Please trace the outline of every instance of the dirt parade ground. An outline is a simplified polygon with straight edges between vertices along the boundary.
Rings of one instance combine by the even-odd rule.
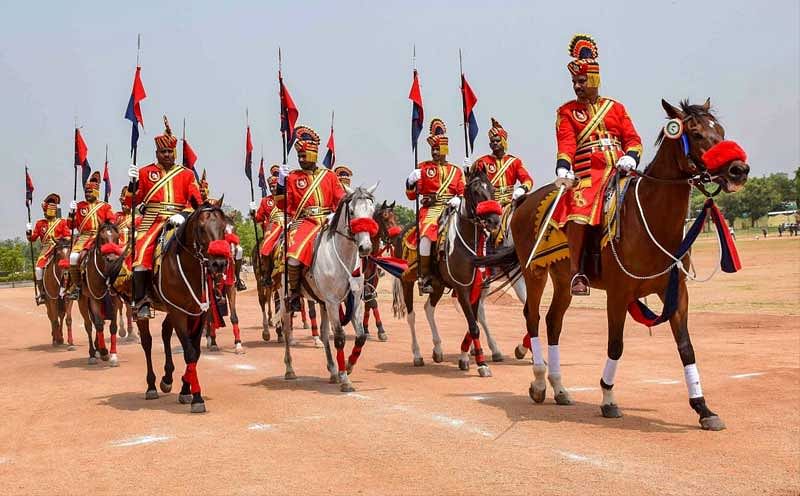
[[[309,330],[298,329],[294,357],[298,380],[284,381],[283,344],[263,342],[253,279],[238,300],[246,355],[234,355],[230,328],[218,330],[221,353],[202,352],[198,368],[208,413],[195,415],[177,401],[177,390],[146,402],[144,357],[140,345],[120,339],[119,368],[87,364],[86,337],[76,308],[73,312],[77,350],[51,346],[44,307],[35,307],[32,288],[0,289],[0,413],[0,477],[2,494],[364,494],[368,495],[465,494],[659,494],[798,494],[800,490],[800,263],[800,239],[739,239],[744,270],[736,274],[718,274],[710,283],[690,283],[690,328],[707,403],[728,425],[724,432],[703,432],[688,402],[682,367],[667,324],[649,330],[629,319],[615,390],[624,418],[601,418],[599,381],[605,359],[606,327],[602,291],[573,302],[561,341],[563,379],[575,402],[572,406],[556,406],[550,386],[545,404],[533,404],[527,393],[533,376],[529,359],[517,360],[512,353],[525,328],[520,303],[509,296],[493,297],[487,306],[488,319],[506,360],[490,364],[494,377],[479,378],[474,363],[467,373],[457,369],[459,344],[466,329],[464,319],[448,297],[437,311],[446,354],[444,363],[433,364],[429,329],[422,312],[417,313],[418,333],[425,357],[425,367],[413,367],[407,324],[392,318],[388,276],[382,282],[380,302],[389,342],[368,341],[352,379],[357,391],[346,395],[329,383],[322,350],[314,347]],[[706,276],[716,263],[717,243],[705,238],[696,245],[694,263],[700,276]],[[154,355],[159,376],[164,362],[160,338],[155,340]],[[183,372],[183,358],[176,354],[177,377]],[[348,353],[352,343],[352,329],[348,329]]]

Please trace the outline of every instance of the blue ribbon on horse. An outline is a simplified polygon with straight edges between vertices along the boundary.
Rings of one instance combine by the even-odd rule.
[[[682,259],[699,235],[706,220],[710,216],[715,225],[721,248],[720,267],[725,273],[734,273],[741,269],[741,262],[728,226],[713,199],[709,198],[705,203],[703,209],[687,232],[678,250],[674,255],[676,259]],[[677,265],[670,272],[664,304],[661,315],[657,315],[642,302],[637,299],[630,303],[628,307],[629,314],[638,322],[646,326],[651,327],[662,323],[670,319],[678,307],[679,269]]]

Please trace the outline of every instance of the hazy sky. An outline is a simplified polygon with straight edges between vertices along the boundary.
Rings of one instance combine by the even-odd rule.
[[[130,93],[136,54],[136,33],[142,33],[142,78],[149,97],[142,103],[146,131],[140,139],[140,164],[154,160],[152,137],[162,131],[161,114],[167,114],[177,132],[185,116],[189,140],[199,156],[198,167],[207,167],[213,196],[224,192],[226,201],[245,210],[250,192],[243,172],[245,108],[249,106],[257,166],[262,145],[267,164],[281,161],[277,87],[277,46],[282,46],[284,78],[300,110],[300,123],[314,127],[326,143],[331,109],[336,111],[337,162],[353,167],[356,185],[380,181],[379,198],[403,200],[403,180],[413,166],[409,142],[411,63],[412,43],[416,46],[426,118],[440,116],[449,124],[452,163],[460,164],[463,157],[459,84],[458,48],[463,49],[465,74],[477,95],[478,153],[488,153],[486,132],[492,115],[509,131],[510,152],[523,158],[538,185],[553,180],[555,159],[554,116],[557,106],[573,97],[567,71],[567,44],[573,32],[590,32],[599,43],[603,94],[624,101],[645,143],[645,159],[653,155],[652,143],[663,121],[660,99],[701,101],[710,95],[729,138],[737,140],[747,151],[754,174],[794,170],[800,163],[799,1],[739,1],[471,2],[334,2],[161,2],[4,2],[0,9],[0,146],[5,174],[0,186],[4,207],[0,222],[0,237],[22,236],[25,222],[23,168],[28,161],[36,186],[33,216],[41,216],[40,199],[50,191],[60,192],[65,213],[72,195],[73,125],[76,116],[88,145],[92,168],[102,168],[104,147],[108,143],[115,200],[126,178],[130,124],[122,118]],[[421,160],[429,155],[424,133],[421,139]]]

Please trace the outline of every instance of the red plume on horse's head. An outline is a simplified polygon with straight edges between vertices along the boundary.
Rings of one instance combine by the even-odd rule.
[[[394,238],[402,233],[402,228],[399,226],[391,226],[387,231],[387,233],[390,238]]]
[[[121,256],[124,250],[124,246],[116,244],[112,242],[107,242],[101,246],[100,250],[102,255],[106,256],[110,255],[114,255]]]
[[[502,207],[498,201],[492,200],[487,200],[479,203],[476,208],[476,214],[479,216],[483,216],[493,214],[502,215]]]
[[[747,162],[747,156],[743,149],[738,144],[733,141],[722,141],[713,146],[702,155],[702,159],[708,171],[713,172],[727,165],[736,160],[743,162]]]
[[[237,235],[233,233],[226,233],[225,238],[225,239],[228,243],[236,245],[240,244],[240,237]]]
[[[58,261],[58,266],[63,269],[68,269],[70,265],[68,259],[62,259]]]
[[[367,233],[372,237],[376,236],[378,232],[379,227],[376,221],[371,218],[358,218],[350,221],[350,230],[355,234],[363,232]]]
[[[223,239],[215,240],[210,242],[208,246],[207,253],[209,256],[220,257],[227,257],[230,253],[230,247],[229,242]]]

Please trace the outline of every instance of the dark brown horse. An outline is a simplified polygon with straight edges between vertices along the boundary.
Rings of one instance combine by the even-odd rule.
[[[444,360],[441,341],[434,318],[435,308],[447,288],[452,289],[467,320],[468,330],[462,343],[459,364],[460,370],[468,370],[470,361],[470,347],[474,345],[476,361],[480,377],[491,377],[491,372],[485,360],[480,343],[480,331],[477,321],[480,299],[475,300],[471,297],[475,288],[476,279],[481,273],[473,264],[472,257],[481,252],[489,241],[489,234],[500,225],[500,208],[498,204],[486,214],[479,215],[485,205],[497,203],[493,201],[493,186],[483,171],[477,171],[467,175],[464,199],[458,211],[452,211],[440,217],[439,230],[445,229],[445,225],[449,224],[448,236],[442,241],[443,246],[437,245],[436,275],[433,279],[433,291],[425,305],[426,316],[430,325],[434,344],[433,359],[437,364]],[[393,283],[393,309],[398,317],[405,313],[412,337],[412,350],[415,366],[425,365],[416,338],[413,302],[414,284],[416,280],[416,263],[401,278]],[[395,253],[401,253],[404,235],[397,238],[394,242]]]
[[[389,204],[385,201],[377,207],[373,217],[378,226],[378,232],[372,239],[373,257],[388,256],[395,256],[399,257],[402,253],[395,253],[395,242],[402,232],[402,228],[399,224],[394,210],[396,202]],[[369,336],[369,329],[370,311],[374,317],[377,330],[377,336],[380,341],[388,341],[388,336],[383,326],[377,298],[378,294],[377,288],[380,276],[380,271],[377,264],[369,259],[364,259],[364,274],[365,282],[363,299],[365,303],[363,322],[365,334]]]
[[[161,392],[168,393],[172,388],[174,367],[170,340],[174,329],[180,341],[186,365],[185,374],[181,377],[182,386],[178,399],[181,404],[191,403],[191,412],[198,413],[206,411],[196,370],[201,351],[201,339],[209,303],[210,286],[222,278],[227,265],[229,245],[225,238],[226,218],[221,208],[205,203],[195,210],[178,229],[170,243],[165,247],[159,269],[154,273],[153,284],[149,290],[154,298],[156,309],[166,312],[162,327],[162,337],[166,359],[163,376],[160,382]],[[138,320],[137,324],[147,364],[147,382],[146,399],[158,399],[151,354],[152,340],[148,320]]]
[[[92,247],[86,254],[83,264],[83,281],[78,306],[83,319],[88,341],[89,365],[95,364],[98,357],[105,361],[109,361],[110,366],[115,367],[119,364],[117,354],[117,322],[116,315],[121,301],[112,288],[112,282],[119,272],[124,260],[123,253],[125,247],[120,245],[120,233],[116,225],[105,222],[99,229]],[[110,354],[104,342],[104,320],[110,320]],[[96,332],[94,338],[92,332],[93,326]]]
[[[69,239],[56,241],[49,259],[45,267],[43,277],[43,285],[47,315],[51,325],[51,337],[53,346],[59,346],[64,344],[63,329],[66,323],[68,337],[67,342],[70,350],[75,350],[72,332],[71,301],[64,298],[64,272],[69,263],[69,255],[71,247]]]
[[[605,289],[607,296],[608,338],[607,359],[601,381],[603,397],[601,410],[604,417],[618,417],[622,415],[614,399],[613,390],[616,367],[623,350],[623,332],[628,306],[637,299],[655,293],[664,301],[667,295],[670,268],[678,263],[657,247],[658,242],[668,253],[675,253],[681,243],[692,185],[703,187],[701,181],[717,183],[726,192],[738,191],[747,180],[749,166],[740,160],[733,160],[710,174],[702,158],[707,150],[724,140],[724,129],[711,112],[709,101],[702,105],[690,105],[685,101],[677,108],[662,100],[662,105],[669,119],[681,121],[685,138],[669,139],[662,132],[657,142],[658,150],[654,159],[634,181],[624,199],[620,219],[621,237],[618,242],[613,239],[601,250],[601,271],[591,277],[592,288]],[[569,259],[559,261],[546,267],[522,270],[527,289],[526,324],[534,349],[534,377],[529,392],[535,403],[544,402],[546,387],[545,379],[546,367],[538,347],[539,304],[549,274],[553,281],[554,294],[546,319],[550,355],[548,379],[553,387],[557,404],[570,404],[571,400],[561,381],[558,365],[558,344],[564,316],[571,302]],[[677,287],[677,309],[669,320],[684,369],[691,406],[698,414],[702,429],[719,430],[725,428],[722,420],[708,408],[702,393],[688,328],[688,296],[684,274],[680,274]],[[555,189],[551,183],[527,197],[514,216],[511,227],[516,246],[475,261],[482,265],[503,268],[506,273],[516,270],[528,260],[538,232],[534,225],[537,209],[545,197]],[[682,268],[688,270],[690,260],[688,254],[682,259]]]

